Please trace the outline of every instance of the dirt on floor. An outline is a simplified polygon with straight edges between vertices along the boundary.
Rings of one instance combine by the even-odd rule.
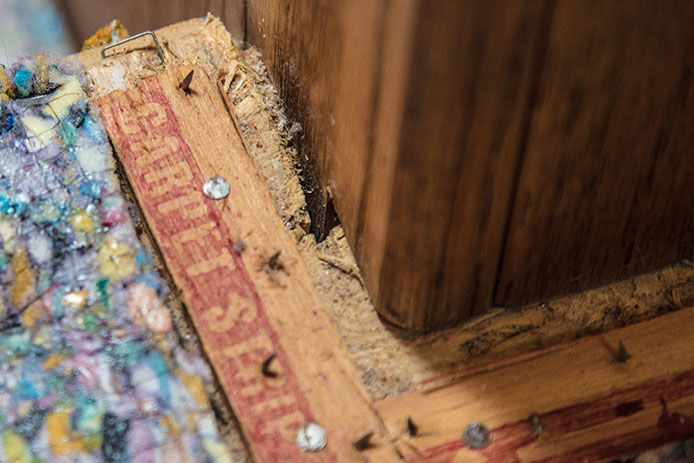
[[[694,264],[687,261],[650,273],[602,287],[515,310],[496,309],[454,328],[416,337],[384,323],[379,318],[361,282],[356,264],[342,230],[338,226],[324,242],[316,244],[310,234],[299,244],[316,285],[368,390],[376,400],[413,390],[423,380],[465,365],[487,362],[648,319],[687,306],[694,305]]]

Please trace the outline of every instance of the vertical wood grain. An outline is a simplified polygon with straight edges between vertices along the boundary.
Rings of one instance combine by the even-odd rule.
[[[378,304],[386,317],[400,325],[421,329],[430,329],[454,324],[469,316],[489,309],[508,212],[509,199],[521,153],[519,149],[527,128],[525,120],[551,12],[549,2],[489,1],[424,2],[420,6],[405,108],[401,116],[403,121],[392,188],[395,193],[390,214],[386,252],[380,276]]]
[[[360,198],[353,198],[360,201],[356,219],[356,230],[349,229],[349,237],[370,294],[375,302],[380,298],[380,278],[386,246],[389,241],[387,232],[391,205],[396,194],[389,186],[393,184],[399,145],[395,142],[402,130],[402,118],[395,116],[404,112],[409,80],[409,71],[414,57],[409,44],[413,43],[419,2],[416,0],[403,1],[387,4],[384,19],[381,58],[373,108],[372,123],[364,182]]]
[[[364,274],[364,279],[381,315],[394,324],[416,330],[439,329],[488,310],[493,303],[513,307],[622,278],[694,255],[694,114],[694,4],[688,0],[603,2],[599,1],[445,0],[353,0],[338,2],[323,0],[216,0],[141,4],[126,0],[110,3],[109,16],[137,12],[133,28],[156,16],[157,25],[206,8],[228,20],[227,26],[262,51],[271,75],[286,104],[290,122],[302,124],[296,138],[314,233],[319,239],[329,231],[329,207],[332,200]],[[84,0],[62,0],[77,5]]]
[[[305,130],[301,148],[307,159],[315,162],[321,178],[308,183],[318,197],[308,203],[318,221],[330,193],[344,227],[364,272],[365,280],[381,314],[394,324],[420,330],[449,325],[489,308],[508,211],[510,189],[518,163],[518,146],[523,134],[528,91],[536,65],[538,41],[543,40],[548,2],[496,1],[482,5],[472,1],[412,2],[361,1],[345,2],[281,2],[277,0],[259,0],[248,3],[248,40],[260,47],[293,119],[299,120]]]
[[[694,3],[687,1],[574,2],[569,0],[558,3],[551,33],[518,190],[515,199],[495,302],[512,306],[605,283],[694,255],[694,90],[691,85],[694,67]]]

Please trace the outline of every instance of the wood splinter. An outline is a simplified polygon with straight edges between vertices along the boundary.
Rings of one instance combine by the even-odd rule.
[[[261,369],[262,373],[265,377],[274,378],[278,376],[277,372],[270,369],[271,365],[277,354],[273,352],[267,359],[263,361]]]
[[[320,252],[315,252],[318,259],[331,267],[335,268],[341,271],[347,275],[353,277],[358,281],[362,288],[365,288],[365,284],[358,270],[355,265],[348,262],[344,259],[339,258],[328,255]]]
[[[358,451],[362,451],[368,448],[370,445],[372,437],[376,434],[376,429],[368,432],[358,439],[354,441],[353,446]]]

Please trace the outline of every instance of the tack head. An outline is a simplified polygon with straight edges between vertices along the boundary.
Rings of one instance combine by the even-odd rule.
[[[492,442],[492,436],[491,432],[484,424],[477,422],[473,422],[467,425],[463,433],[463,439],[470,449],[482,449],[487,447]]]
[[[203,191],[208,197],[212,199],[219,200],[224,198],[228,196],[230,189],[228,181],[224,177],[218,176],[214,176],[206,180],[203,186]]]
[[[326,433],[323,427],[317,423],[313,422],[309,422],[299,429],[296,436],[296,443],[301,450],[307,452],[317,452],[323,449],[327,442],[327,438]]]

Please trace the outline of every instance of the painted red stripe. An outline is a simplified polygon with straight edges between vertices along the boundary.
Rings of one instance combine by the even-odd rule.
[[[271,325],[265,309],[242,259],[234,251],[234,242],[215,204],[201,193],[203,174],[181,132],[179,122],[156,76],[141,82],[139,89],[113,92],[98,99],[97,104],[105,126],[114,144],[171,272],[183,292],[183,297],[209,358],[250,443],[261,460],[271,462],[304,461],[307,455],[300,452],[294,442],[294,435],[299,426],[314,419],[306,397],[301,391],[296,373],[292,369],[278,335]],[[260,373],[260,362],[271,353],[278,353],[273,368],[283,373],[276,379],[265,378]],[[166,205],[185,198],[196,199],[187,207],[170,208]],[[323,461],[336,461],[335,454],[327,446],[319,455]],[[228,254],[229,258],[216,266],[215,260]],[[184,240],[186,233],[202,239]],[[170,175],[159,178],[169,168]]]
[[[659,421],[650,426],[574,449],[567,453],[536,461],[533,463],[565,463],[591,461],[601,461],[608,458],[622,456],[652,448],[676,440],[694,437],[694,417],[669,410],[667,403],[694,396],[694,371],[688,371],[676,376],[617,391],[598,399],[550,411],[538,416],[545,429],[558,436],[595,426],[638,413],[648,408],[660,407],[662,411]],[[517,451],[539,439],[527,419],[500,426],[492,430],[493,440],[488,448],[477,451],[491,463],[521,463]],[[465,445],[461,438],[428,448],[405,458],[409,462],[452,462],[457,454]]]

